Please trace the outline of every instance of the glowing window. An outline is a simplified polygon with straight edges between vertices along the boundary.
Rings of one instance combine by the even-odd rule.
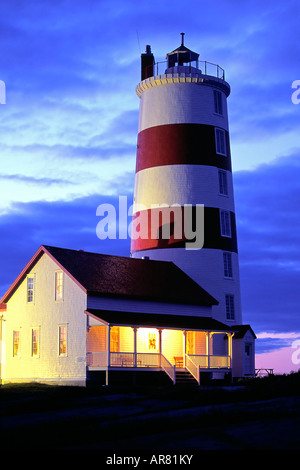
[[[39,357],[39,328],[33,328],[32,331],[32,356],[35,357]]]
[[[32,303],[34,300],[34,276],[28,276],[27,279],[27,301],[28,303]]]
[[[55,272],[55,300],[58,301],[62,300],[63,298],[63,273],[62,271],[59,271]]]
[[[235,318],[234,300],[234,296],[230,294],[226,294],[225,298],[226,312],[226,319],[229,320],[234,320]]]
[[[186,350],[187,354],[195,354],[195,332],[191,331],[188,331],[186,337]]]
[[[215,128],[215,132],[216,148],[216,153],[219,154],[226,156],[227,155],[226,146],[226,139],[225,132],[224,130],[219,128]]]
[[[67,354],[67,327],[66,325],[62,325],[60,326],[59,327],[59,356],[66,356]]]
[[[110,351],[113,352],[119,352],[119,327],[113,326],[110,331]]]
[[[20,331],[13,331],[13,356],[15,357],[19,357],[20,355]]]
[[[149,349],[156,349],[156,334],[154,333],[149,333]]]

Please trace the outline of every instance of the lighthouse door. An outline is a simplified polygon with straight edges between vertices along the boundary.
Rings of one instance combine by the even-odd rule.
[[[248,342],[245,343],[244,358],[244,374],[247,375],[251,375],[253,374],[252,365],[252,343]]]

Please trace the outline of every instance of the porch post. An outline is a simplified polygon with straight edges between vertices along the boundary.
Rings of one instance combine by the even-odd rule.
[[[226,333],[228,338],[228,348],[229,364],[229,368],[233,367],[232,366],[232,338],[233,334],[231,333]]]
[[[134,367],[137,367],[137,332],[138,328],[136,327],[133,328],[134,332],[134,363]]]
[[[162,346],[162,330],[160,329],[158,329],[159,337],[159,366],[161,369],[161,362]]]
[[[210,367],[210,363],[211,345],[211,338],[213,333],[209,332],[206,332],[206,350],[207,360],[207,364],[208,370]]]
[[[184,351],[183,358],[183,365],[185,369],[186,366],[186,354],[187,338],[186,340],[187,336],[187,332],[185,329],[183,332],[183,353]]]
[[[107,330],[107,361],[106,378],[106,386],[110,385],[109,384],[109,376],[110,358],[110,329],[111,329],[110,325],[108,325]]]
[[[111,327],[112,326],[108,325],[107,330],[107,365],[109,368],[110,364],[110,335]]]

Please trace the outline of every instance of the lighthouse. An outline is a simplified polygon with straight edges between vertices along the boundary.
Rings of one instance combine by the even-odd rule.
[[[218,301],[212,313],[215,319],[229,325],[241,325],[242,321],[238,251],[227,104],[230,93],[230,86],[225,79],[225,71],[219,66],[199,59],[199,54],[186,47],[184,43],[184,33],[181,33],[181,45],[167,54],[165,63],[156,63],[149,44],[141,58],[141,80],[135,89],[140,101],[134,198],[133,221],[143,222],[143,230],[131,239],[131,256],[137,258],[172,261]]]

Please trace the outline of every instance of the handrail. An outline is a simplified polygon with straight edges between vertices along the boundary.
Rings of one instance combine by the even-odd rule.
[[[200,386],[200,365],[195,364],[188,354],[185,354],[185,364],[186,368],[193,376],[197,381]]]
[[[217,64],[207,61],[192,61],[185,64],[184,67],[189,67],[192,74],[192,68],[197,69],[205,75],[208,75],[216,77],[220,79],[225,80],[225,70]],[[150,71],[150,75],[146,74],[150,78],[151,76],[151,67],[153,71],[153,75],[162,75],[166,73],[166,69],[168,69],[168,61],[158,61],[146,67],[146,70]],[[176,65],[169,68],[169,70],[178,66]],[[200,68],[201,65],[204,69],[204,73]],[[170,73],[168,70],[168,74]]]
[[[175,365],[172,365],[168,360],[163,354],[160,354],[161,360],[161,367],[171,379],[173,382],[173,384],[175,384],[176,378],[176,372]]]

